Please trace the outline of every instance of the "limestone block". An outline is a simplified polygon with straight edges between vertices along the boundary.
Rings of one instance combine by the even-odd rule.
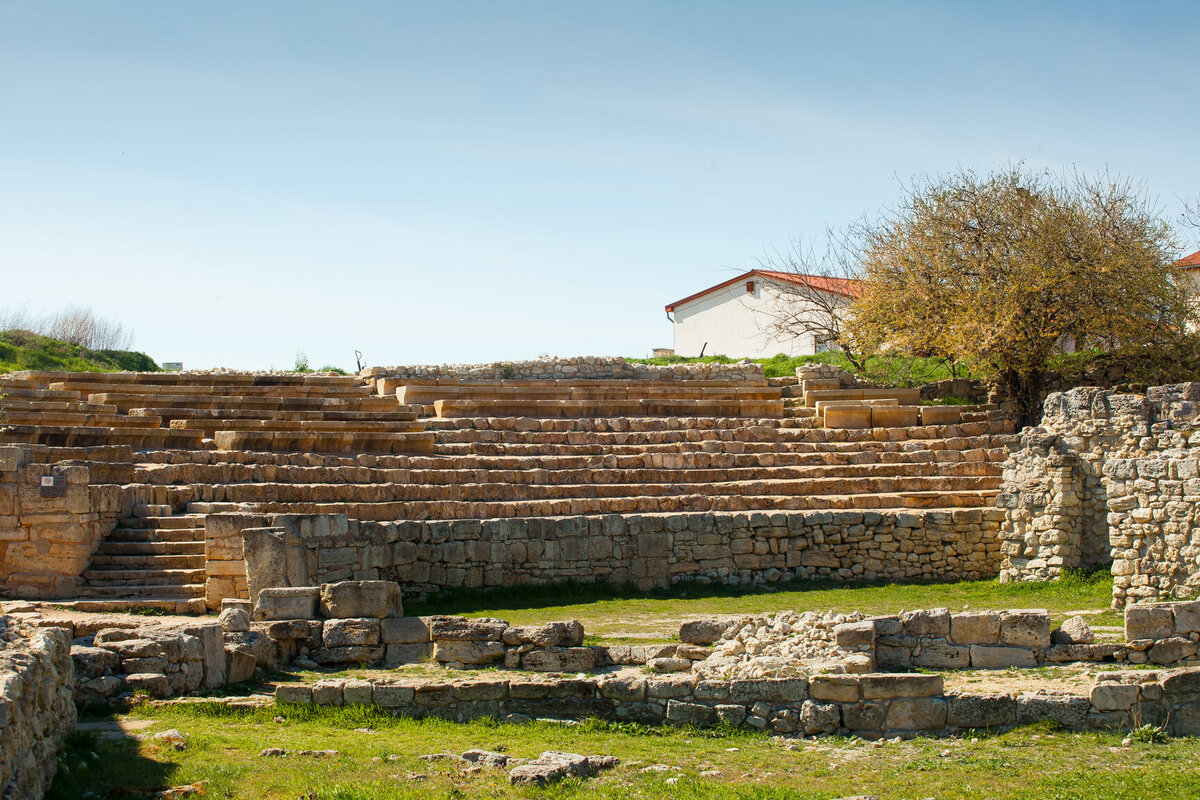
[[[535,649],[521,655],[521,666],[526,669],[544,672],[588,672],[596,667],[596,651],[590,647],[549,647]]]
[[[344,681],[334,679],[330,680],[319,680],[312,687],[312,699],[315,704],[337,706],[343,705],[344,700],[343,689]]]
[[[908,612],[902,615],[901,619],[904,629],[904,634],[910,636],[918,636],[948,638],[950,634],[950,614],[948,609],[944,608],[931,609]]]
[[[1189,703],[1175,708],[1170,716],[1171,732],[1174,736],[1182,737],[1187,736],[1200,736],[1200,703]]]
[[[1189,698],[1200,699],[1200,668],[1189,668],[1191,669],[1173,671],[1163,680],[1162,684],[1164,692],[1172,702],[1183,702]]]
[[[1019,647],[974,645],[970,647],[971,661],[971,667],[975,669],[1006,669],[1010,667],[1037,667],[1037,660],[1032,651],[1026,648]]]
[[[776,679],[734,680],[730,686],[730,698],[733,702],[747,704],[759,701],[778,704],[791,704],[798,703],[808,698],[808,681],[802,678],[780,678]]]
[[[872,700],[845,705],[842,709],[844,727],[853,732],[876,732],[882,730],[888,706],[881,702]]]
[[[808,690],[810,697],[815,700],[832,701],[842,703],[853,703],[859,699],[859,682],[856,676],[835,674],[815,675],[810,678]]]
[[[393,581],[342,581],[338,582],[322,584],[320,588],[320,607],[322,615],[329,619],[348,618],[367,618],[403,617],[403,609],[399,585]]]
[[[143,692],[155,698],[167,698],[170,694],[170,690],[166,675],[159,673],[136,673],[126,675],[124,682],[125,689],[132,692]]]
[[[380,644],[380,622],[378,618],[343,618],[327,620],[323,626],[323,642],[325,648],[353,647],[362,646],[372,646]]]
[[[1175,636],[1157,641],[1148,652],[1148,660],[1152,663],[1165,665],[1175,663],[1194,656],[1197,651],[1197,645],[1188,638]]]
[[[1051,623],[1049,613],[1044,610],[1012,610],[1001,613],[1000,645],[1033,648],[1044,648],[1050,646]]]
[[[511,627],[505,630],[501,637],[505,644],[512,646],[530,644],[540,647],[577,647],[582,644],[584,636],[583,625],[576,620],[566,622],[553,622],[538,626]]]
[[[842,721],[841,707],[835,703],[814,702],[813,700],[806,700],[801,707],[799,718],[799,728],[807,735],[814,735],[822,733],[830,734],[834,733],[841,727]]]
[[[223,630],[227,632],[246,632],[250,630],[251,619],[249,614],[243,608],[227,608],[221,612],[219,620]]]
[[[948,696],[947,724],[954,727],[965,728],[993,728],[1015,724],[1017,720],[1017,701],[1011,694],[960,694]]]
[[[310,658],[318,664],[327,665],[365,664],[382,661],[385,653],[385,648],[381,646],[365,646],[350,646],[318,649],[310,652]]]
[[[98,634],[95,641],[101,646],[114,652],[123,659],[130,658],[163,657],[163,647],[155,640],[137,638],[112,641]]]
[[[1129,711],[1138,700],[1140,695],[1140,687],[1136,684],[1121,684],[1112,682],[1098,683],[1091,691],[1090,700],[1093,707],[1102,712],[1119,711]]]
[[[951,618],[951,633],[950,637],[954,643],[962,645],[972,645],[977,644],[988,645],[995,644],[999,641],[1000,629],[1000,613],[983,610],[982,612],[961,612],[953,614]]]
[[[883,729],[887,731],[903,730],[907,731],[936,730],[945,726],[947,717],[947,704],[944,699],[933,697],[901,697],[892,701],[888,708]]]
[[[1172,604],[1174,620],[1174,631],[1176,635],[1185,636],[1194,633],[1200,633],[1200,601],[1192,601],[1188,602],[1179,602]]]
[[[670,656],[647,659],[646,666],[654,672],[659,673],[676,673],[690,671],[693,662],[689,659]]]
[[[386,646],[384,661],[386,666],[397,666],[407,664],[421,663],[429,660],[433,653],[433,644],[429,642],[415,642],[400,644],[390,644]]]
[[[690,644],[703,645],[711,645],[720,639],[729,628],[731,621],[724,620],[698,619],[685,621],[680,626],[679,637],[681,642]]]
[[[355,704],[362,705],[371,705],[373,698],[373,686],[370,681],[359,679],[350,679],[345,681],[343,688],[343,705],[350,705]]]
[[[680,725],[688,724],[701,726],[714,724],[718,718],[715,708],[704,705],[671,699],[667,702],[667,712],[666,717],[668,722]]]
[[[276,702],[283,702],[301,704],[310,704],[313,700],[313,687],[301,684],[278,684],[276,687],[275,696]]]
[[[504,659],[505,647],[500,641],[450,640],[438,639],[435,643],[434,658],[441,663],[458,663],[470,665],[488,664]]]
[[[188,626],[183,628],[183,633],[196,638],[200,643],[203,654],[204,674],[203,687],[211,689],[218,688],[226,684],[225,660],[223,636],[220,624],[216,622],[208,622]]]
[[[252,679],[257,662],[255,655],[247,649],[238,647],[226,650],[226,678],[229,683],[238,683]]]
[[[1088,644],[1094,642],[1094,634],[1082,616],[1077,615],[1065,621],[1059,628],[1052,631],[1051,638],[1052,643],[1057,645]]]
[[[394,617],[380,620],[380,639],[382,643],[390,645],[399,644],[430,643],[431,639],[428,623],[421,617]]]
[[[1139,639],[1163,639],[1172,636],[1174,631],[1174,616],[1170,604],[1135,604],[1126,606],[1125,613],[1125,637],[1127,642]]]
[[[473,618],[437,616],[428,618],[431,639],[438,642],[449,641],[500,642],[505,631],[510,627],[507,621],[488,618]]]
[[[280,620],[313,619],[317,618],[321,590],[317,587],[275,587],[262,589],[259,593],[254,612],[254,618],[261,621]]]
[[[1084,728],[1087,714],[1090,706],[1090,698],[1067,695],[1051,695],[1032,693],[1023,693],[1017,697],[1017,723],[1022,725],[1050,719],[1069,729],[1078,730]]]
[[[613,676],[602,680],[598,686],[602,697],[622,703],[641,702],[646,698],[646,681],[641,678],[636,678]]]
[[[292,619],[275,621],[261,625],[261,629],[269,638],[279,641],[288,641],[310,639],[313,623],[319,628],[323,626],[319,621],[304,619]]]
[[[373,693],[373,703],[386,708],[397,708],[410,706],[414,703],[415,693],[414,687],[375,683]]]
[[[664,700],[672,698],[682,698],[690,695],[694,685],[691,679],[685,676],[674,676],[666,677],[660,676],[646,680],[646,693],[648,699],[655,699]]]
[[[970,663],[970,648],[966,646],[957,646],[940,639],[931,639],[924,641],[919,651],[914,651],[911,661],[913,666],[940,669],[957,669],[966,668]]]
[[[845,623],[835,626],[833,632],[835,640],[840,648],[853,651],[872,651],[875,645],[876,629],[874,623],[867,621]]]
[[[943,690],[943,680],[941,675],[904,674],[874,673],[859,676],[862,698],[869,699],[915,698],[940,695]]]
[[[108,649],[81,645],[73,645],[70,651],[77,681],[88,680],[111,674],[116,671],[121,659],[115,652]]]

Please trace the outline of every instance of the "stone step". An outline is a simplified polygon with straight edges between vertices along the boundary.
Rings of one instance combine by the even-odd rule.
[[[656,483],[516,484],[501,482],[461,484],[301,484],[262,483],[197,486],[196,500],[243,503],[291,503],[488,502],[496,502],[586,499],[618,499],[632,497],[661,499],[697,495],[716,497],[756,497],[894,493],[936,491],[973,491],[999,488],[999,476],[950,476],[933,474],[925,476],[846,477],[783,479],[726,480],[688,483]]]
[[[0,393],[7,395],[7,400],[38,400],[76,402],[82,400],[83,394],[79,392],[53,391],[42,388],[9,388]]]
[[[243,503],[225,502],[195,502],[189,507],[199,513],[312,514],[343,514],[359,520],[386,521],[421,519],[474,519],[621,514],[643,514],[720,511],[859,510],[922,508],[970,508],[990,506],[1000,490],[994,488],[971,491],[912,491],[899,493],[818,495],[722,496],[700,494],[665,497],[575,498],[550,500],[473,502],[455,501],[433,501],[363,503],[315,502],[294,503],[280,502]]]
[[[210,437],[221,431],[229,431],[303,433],[309,432],[354,433],[400,433],[423,432],[426,426],[420,421],[314,420],[236,419],[175,419],[170,422],[170,430],[202,430]]]
[[[166,422],[187,419],[220,421],[237,420],[308,421],[380,422],[407,422],[416,420],[417,416],[412,409],[393,405],[385,410],[348,411],[335,409],[283,410],[276,408],[178,408],[166,407],[144,408],[132,408],[128,411],[131,416],[158,416]]]
[[[431,453],[434,449],[434,438],[432,433],[318,432],[264,431],[219,431],[214,438],[218,450],[251,450],[332,453]]]
[[[138,395],[149,398],[161,395],[168,396],[191,396],[309,398],[364,398],[370,396],[370,390],[365,386],[335,385],[249,385],[177,384],[127,384],[110,381],[87,381],[73,379],[49,382],[48,388],[54,391],[74,391],[88,394],[92,398],[100,394],[121,394]],[[96,399],[91,402],[104,402]]]
[[[207,613],[204,597],[170,596],[160,597],[152,596],[105,599],[55,600],[53,604],[82,612],[97,613],[125,613],[149,609],[179,615],[201,615]],[[149,587],[155,589],[161,587]]]
[[[733,386],[719,387],[647,386],[629,382],[619,386],[594,386],[586,384],[538,386],[482,386],[478,384],[467,384],[443,386],[404,385],[397,388],[396,397],[400,404],[435,404],[440,400],[459,400],[486,403],[504,403],[512,401],[578,401],[582,402],[635,401],[768,401],[781,399],[781,390],[777,388]]]
[[[135,570],[155,568],[170,569],[203,569],[205,564],[202,545],[199,554],[174,553],[148,554],[113,553],[100,551],[93,555],[90,565],[90,570]]]
[[[166,602],[178,602],[198,598],[203,605],[204,586],[202,583],[192,584],[131,584],[88,586],[81,587],[76,594],[82,599],[105,599],[111,601],[127,601],[136,606],[146,606],[144,602],[137,602],[141,598],[154,598]],[[198,609],[188,613],[199,613]]]
[[[47,445],[57,447],[76,447],[126,445],[139,450],[169,448],[200,448],[203,442],[203,433],[199,431],[171,431],[159,428],[100,427],[37,425],[12,425],[0,430],[0,443],[19,443]]]
[[[204,528],[178,529],[163,529],[118,527],[111,531],[105,541],[109,542],[146,543],[164,544],[168,543],[195,542],[204,543]]]
[[[698,400],[661,398],[652,400],[537,400],[504,399],[488,400],[463,399],[459,400],[438,400],[433,404],[437,417],[519,416],[546,417],[700,416],[751,417],[782,417],[783,405],[781,400]]]
[[[293,397],[289,398],[264,396],[193,395],[137,394],[126,392],[93,393],[89,398],[91,402],[110,404],[127,413],[136,408],[207,410],[238,410],[323,411],[348,411],[363,412],[396,410],[400,408],[394,398],[369,396],[340,398],[316,397]]]
[[[199,568],[94,568],[90,567],[82,572],[82,576],[89,590],[120,586],[169,586],[176,587],[190,585],[203,585],[205,578],[205,571],[203,567]]]
[[[43,386],[56,382],[71,381],[88,384],[155,385],[242,386],[276,386],[280,385],[366,387],[365,383],[356,376],[324,373],[260,373],[238,372],[205,373],[201,372],[114,372],[105,373],[87,372],[26,370],[12,374],[12,379]]]
[[[34,399],[12,398],[6,395],[0,399],[0,409],[4,409],[7,415],[19,412],[94,414],[112,415],[117,413],[118,409],[112,405],[66,400],[40,400]]]
[[[122,523],[125,528],[132,529],[177,530],[203,530],[204,520],[202,516],[188,514],[160,516],[136,516],[124,519]]]
[[[162,421],[156,417],[132,417],[114,414],[97,414],[74,412],[5,410],[5,424],[43,426],[76,426],[100,428],[136,428],[161,427]]]
[[[110,556],[141,555],[198,555],[202,557],[205,551],[205,543],[203,539],[197,540],[164,541],[128,540],[119,540],[107,538],[97,546],[96,554]]]

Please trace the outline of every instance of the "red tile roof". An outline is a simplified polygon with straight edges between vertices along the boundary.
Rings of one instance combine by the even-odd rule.
[[[1200,250],[1195,252],[1175,262],[1174,261],[1174,266],[1185,268],[1200,268]]]
[[[758,276],[799,286],[809,286],[818,290],[855,299],[862,296],[865,290],[861,282],[842,278],[755,269],[669,304],[665,307],[667,312],[673,312],[675,308],[711,293],[752,277]]]

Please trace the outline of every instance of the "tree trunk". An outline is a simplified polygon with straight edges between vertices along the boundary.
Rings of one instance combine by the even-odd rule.
[[[1032,370],[1027,373],[1020,373],[1009,368],[1004,374],[1005,383],[1014,405],[1015,419],[1018,429],[1036,425],[1040,422],[1042,399],[1041,395],[1044,383],[1044,375],[1041,370]]]

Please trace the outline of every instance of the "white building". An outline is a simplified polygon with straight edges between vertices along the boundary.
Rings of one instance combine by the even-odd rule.
[[[851,280],[755,269],[665,306],[673,323],[675,353],[680,356],[719,355],[741,358],[768,358],[780,353],[791,356],[811,354],[831,348],[830,342],[818,332],[804,332],[794,335],[780,332],[778,320],[790,320],[789,329],[805,328],[804,319],[818,319],[832,308],[844,308],[859,293],[857,284]]]

